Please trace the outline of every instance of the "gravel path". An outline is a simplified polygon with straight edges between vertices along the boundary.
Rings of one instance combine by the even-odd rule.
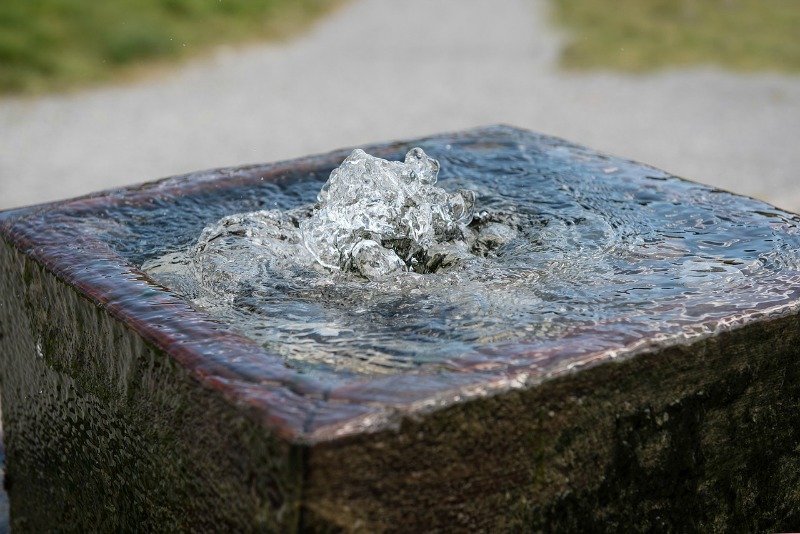
[[[543,0],[497,0],[490,2],[447,0],[354,0],[307,34],[289,43],[226,50],[180,68],[168,75],[128,86],[108,87],[64,96],[0,100],[0,208],[36,203],[205,168],[277,160],[371,142],[410,137],[501,122],[559,136],[652,165],[685,177],[763,199],[800,212],[800,77],[783,75],[738,75],[711,69],[677,70],[646,76],[562,73],[554,64],[562,38],[545,24],[547,3]]]

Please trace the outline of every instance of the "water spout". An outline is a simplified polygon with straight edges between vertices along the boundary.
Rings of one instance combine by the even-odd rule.
[[[421,148],[414,148],[407,153],[404,162],[389,161],[372,156],[359,149],[354,150],[341,166],[334,170],[320,192],[311,217],[301,222],[300,228],[305,246],[320,264],[331,269],[354,271],[371,280],[410,270],[420,272],[429,270],[432,251],[436,245],[463,241],[467,226],[472,220],[475,198],[474,192],[463,189],[453,194],[435,186],[439,170],[439,162],[427,156]]]

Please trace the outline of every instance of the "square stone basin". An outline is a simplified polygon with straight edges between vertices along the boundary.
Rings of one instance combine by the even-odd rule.
[[[520,335],[480,338],[468,346],[374,373],[346,363],[305,367],[156,281],[141,269],[148,260],[192,245],[206,225],[234,213],[312,204],[321,185],[350,150],[285,162],[205,171],[0,214],[0,368],[12,530],[34,530],[437,531],[718,530],[787,530],[800,523],[800,217],[766,204],[674,177],[656,169],[517,128],[498,126],[362,148],[373,155],[396,160],[417,145],[442,162],[441,186],[458,177],[493,176],[496,189],[512,179],[554,217],[567,208],[603,219],[617,243],[574,247],[574,255],[558,255],[551,264],[600,257],[608,276],[577,278],[568,295],[543,284],[542,307],[508,319]],[[540,250],[548,250],[548,221],[544,221]],[[585,218],[574,217],[562,223],[580,228]]]

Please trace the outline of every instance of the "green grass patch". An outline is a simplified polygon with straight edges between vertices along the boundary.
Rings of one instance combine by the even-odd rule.
[[[92,82],[107,80],[131,70],[132,66],[155,61],[170,60],[205,51],[217,44],[281,38],[293,33],[336,4],[338,0],[116,0],[95,2],[87,0],[0,0],[0,93],[24,93],[60,90]]]
[[[800,0],[553,0],[556,20],[571,31],[573,38],[563,52],[562,63],[569,68],[607,68],[628,71],[646,71],[672,66],[712,64],[738,70],[772,70],[800,72]]]

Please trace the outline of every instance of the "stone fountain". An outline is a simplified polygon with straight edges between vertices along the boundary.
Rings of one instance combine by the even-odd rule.
[[[766,204],[670,176],[662,171],[517,128],[500,126],[364,148],[369,153],[344,151],[282,163],[207,171],[0,214],[0,373],[12,528],[23,530],[447,531],[574,530],[784,530],[800,523],[800,218]],[[380,184],[348,201],[347,230],[318,226],[337,218],[331,196],[347,182],[345,162],[364,176],[390,174],[407,197]],[[383,208],[393,202],[404,231],[382,226]],[[433,205],[412,196],[422,190]]]

